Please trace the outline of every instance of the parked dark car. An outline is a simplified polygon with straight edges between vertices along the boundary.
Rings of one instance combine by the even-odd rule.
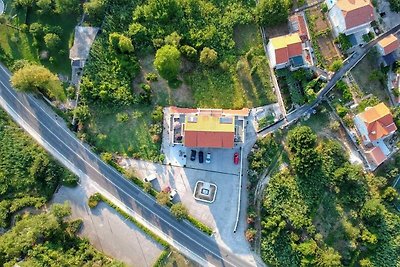
[[[203,151],[199,151],[199,163],[203,163],[204,161],[204,155]]]
[[[196,157],[196,150],[191,150],[191,154],[190,159],[191,161],[195,161]]]

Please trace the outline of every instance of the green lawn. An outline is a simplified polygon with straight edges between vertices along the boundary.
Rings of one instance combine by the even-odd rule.
[[[32,47],[32,38],[30,34],[25,33],[4,25],[0,25],[0,45],[8,55],[10,55],[14,60],[21,59],[26,59],[31,61],[38,62],[39,60],[38,51]]]
[[[388,95],[386,91],[386,84],[374,79],[370,80],[370,75],[375,71],[379,71],[380,67],[378,64],[378,56],[374,52],[370,52],[352,69],[351,73],[354,78],[359,86],[359,87],[364,95],[372,94],[379,98],[382,102],[389,103],[389,99]]]
[[[152,107],[144,106],[121,109],[105,109],[104,107],[96,106],[91,107],[92,119],[88,126],[89,127],[88,131],[93,139],[90,140],[100,152],[105,151],[113,153],[125,154],[130,156],[143,158],[149,160],[157,160],[159,154],[160,146],[160,142],[154,142],[150,133],[149,130],[151,123],[151,117]],[[117,113],[121,114],[126,113],[129,117],[127,121],[121,122],[117,122]]]

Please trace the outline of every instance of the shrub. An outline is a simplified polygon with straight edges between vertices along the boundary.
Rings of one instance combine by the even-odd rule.
[[[117,122],[127,122],[129,119],[129,114],[127,113],[117,113],[116,116]]]
[[[191,223],[197,228],[208,235],[210,235],[214,232],[213,231],[211,228],[199,221],[195,218],[189,215],[187,218],[187,220]]]
[[[103,152],[105,153],[101,153],[101,159],[107,163],[109,163],[109,164],[113,162],[112,159],[113,161],[113,156],[112,154],[108,152]]]
[[[336,106],[336,110],[339,116],[342,118],[347,114],[349,110],[347,110],[349,109],[345,107],[339,104],[339,105]]]
[[[154,65],[157,70],[161,76],[165,79],[169,81],[171,80],[175,80],[179,71],[180,67],[180,53],[178,49],[174,46],[168,45],[164,45],[164,46],[157,50],[154,62]]]
[[[152,187],[151,183],[149,182],[144,182],[143,186],[143,190],[147,193],[149,193],[151,191]]]
[[[94,193],[96,194],[91,195],[88,200],[88,206],[91,208],[95,208],[101,200],[101,195],[98,193]]]
[[[176,203],[178,204],[173,204],[170,210],[172,215],[178,219],[179,220],[180,220],[184,219],[188,217],[188,212],[186,207],[181,203]]]
[[[245,236],[247,241],[249,242],[253,242],[256,236],[257,231],[253,228],[250,228],[246,230]]]
[[[158,79],[158,77],[156,73],[153,73],[151,72],[146,74],[145,78],[147,81],[151,81],[151,82],[159,80]]]
[[[153,111],[152,114],[152,119],[153,123],[161,123],[163,120],[163,107],[161,106],[156,106]]]
[[[61,40],[59,36],[57,34],[53,33],[49,33],[44,36],[44,41],[46,45],[46,46],[49,50],[53,50],[57,48],[60,44]]]
[[[328,7],[326,3],[323,3],[321,6],[321,10],[324,14],[325,13],[328,11]]]
[[[196,61],[197,57],[197,50],[194,48],[188,45],[185,45],[180,48],[181,53],[189,60],[192,61]]]
[[[337,60],[336,60],[329,66],[329,70],[335,72],[339,70],[343,65],[343,61],[339,59]]]
[[[205,65],[210,67],[215,65],[217,61],[217,58],[218,56],[216,51],[210,48],[206,47],[201,51],[200,56],[200,62]]]
[[[158,192],[156,198],[157,202],[161,205],[166,205],[170,204],[170,199],[169,194],[168,192],[160,191],[162,192]]]

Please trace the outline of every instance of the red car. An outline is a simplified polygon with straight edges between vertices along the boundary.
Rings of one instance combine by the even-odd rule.
[[[237,165],[239,162],[239,153],[237,152],[234,153],[234,159],[233,157],[234,163],[235,164]]]

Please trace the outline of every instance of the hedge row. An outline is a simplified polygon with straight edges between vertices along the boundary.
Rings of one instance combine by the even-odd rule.
[[[199,221],[195,218],[189,215],[187,218],[187,220],[191,223],[197,228],[208,235],[210,235],[214,232],[213,231],[211,228]]]

